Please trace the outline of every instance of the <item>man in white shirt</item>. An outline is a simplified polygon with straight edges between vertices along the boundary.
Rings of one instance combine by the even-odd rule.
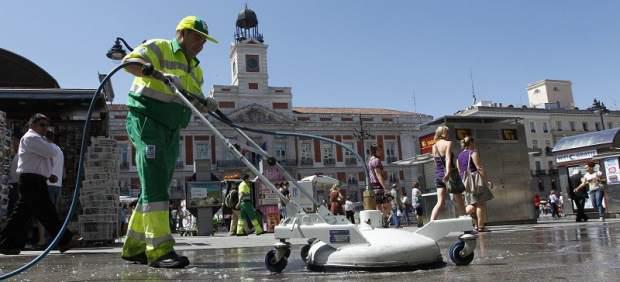
[[[354,216],[355,212],[354,209],[354,205],[352,201],[350,201],[350,197],[349,199],[348,195],[344,205],[345,213],[345,214],[347,218],[351,223],[355,224],[355,220]]]
[[[49,233],[54,237],[59,232],[62,225],[55,209],[50,200],[46,181],[49,179],[52,183],[57,182],[58,177],[52,174],[52,159],[56,154],[56,149],[44,138],[49,124],[49,118],[42,114],[37,113],[29,121],[30,130],[21,138],[18,153],[18,165],[16,170],[19,175],[18,187],[20,195],[16,208],[9,217],[7,225],[0,235],[0,253],[6,255],[18,255],[24,247],[26,242],[26,234],[29,227],[30,219],[33,217],[43,224]],[[80,241],[72,240],[73,233],[66,229],[59,244],[59,250],[63,253],[69,249],[78,245]]]

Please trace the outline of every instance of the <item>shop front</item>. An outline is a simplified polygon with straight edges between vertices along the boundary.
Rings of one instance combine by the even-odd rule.
[[[575,186],[579,184],[577,178],[571,176],[580,174],[584,176],[585,172],[584,164],[593,161],[596,165],[594,170],[602,173],[606,181],[604,192],[604,199],[603,204],[606,208],[607,216],[615,217],[620,211],[620,127],[611,129],[571,136],[564,137],[556,143],[552,151],[556,159],[560,181],[561,192],[564,198],[570,198],[568,191],[572,190]],[[589,199],[585,206],[585,211],[588,217],[598,217],[595,212]],[[571,198],[570,203],[565,202],[564,213],[570,212],[576,213],[576,207]],[[569,203],[573,208],[566,208]]]

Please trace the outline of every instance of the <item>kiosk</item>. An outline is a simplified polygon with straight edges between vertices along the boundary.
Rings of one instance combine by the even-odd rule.
[[[585,175],[584,165],[591,160],[598,164],[594,169],[602,172],[606,179],[606,181],[603,204],[606,208],[607,215],[615,217],[620,211],[620,168],[619,164],[620,152],[620,127],[606,130],[564,137],[557,142],[552,151],[556,159],[560,181],[560,185],[564,198],[568,199],[568,195],[566,192],[575,184],[570,182],[570,175],[578,171]],[[587,215],[595,212],[592,208],[591,200],[586,201],[585,211]],[[573,213],[576,213],[576,207],[571,199]],[[565,208],[565,213],[569,210]],[[599,217],[593,215],[591,217]]]
[[[202,236],[214,235],[213,216],[220,208],[223,202],[222,187],[219,181],[203,181],[201,182],[187,182],[187,209],[196,217],[197,231],[197,235]]]
[[[528,154],[524,128],[520,118],[514,117],[449,116],[445,116],[423,125],[418,136],[419,151],[420,155],[410,159],[398,161],[393,164],[411,167],[419,182],[423,195],[423,202],[425,222],[429,220],[431,212],[437,200],[434,180],[435,170],[434,160],[431,156],[435,129],[442,124],[449,127],[449,139],[453,141],[453,151],[455,158],[461,150],[459,142],[466,136],[472,136],[480,153],[481,160],[493,184],[494,199],[488,202],[488,224],[517,223],[532,223],[536,221],[536,216],[530,204],[534,194],[530,189],[530,178]],[[448,200],[444,211],[439,218],[448,218],[456,216],[452,203]]]

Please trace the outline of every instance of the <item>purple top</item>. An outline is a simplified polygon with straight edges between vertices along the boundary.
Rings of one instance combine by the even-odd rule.
[[[478,170],[476,166],[473,161],[473,160],[470,161],[473,151],[469,149],[464,149],[459,153],[458,157],[458,161],[459,169],[461,173],[461,177],[463,177],[466,170],[469,162],[469,168],[470,172],[474,172]]]
[[[376,157],[372,156],[374,157],[371,157],[368,163],[370,184],[373,186],[380,186],[379,181],[374,171],[376,168],[383,169],[383,167],[380,159]]]

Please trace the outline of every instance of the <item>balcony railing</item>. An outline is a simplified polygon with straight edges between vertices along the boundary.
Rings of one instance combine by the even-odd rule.
[[[389,164],[398,160],[395,156],[387,156],[385,160],[387,164]]]
[[[278,160],[278,163],[282,165],[283,166],[297,166],[297,160],[293,159],[281,159],[283,160]]]
[[[546,171],[541,169],[536,169],[538,170],[532,170],[532,175],[536,176],[541,175],[546,175]]]
[[[548,172],[549,175],[557,175],[558,173],[558,169],[549,169]]]
[[[323,164],[326,165],[334,165],[336,164],[336,160],[332,158],[327,158],[329,159],[323,159]]]
[[[312,166],[314,163],[313,159],[309,158],[302,158],[300,161],[300,165],[303,166]]]
[[[218,168],[231,168],[242,167],[245,165],[239,160],[218,160],[217,163]]]
[[[540,148],[528,148],[528,154],[531,155],[538,156],[542,153],[542,149]]]
[[[355,158],[348,158],[346,159],[345,160],[345,164],[348,165],[357,165],[357,159]]]
[[[552,148],[550,147],[546,147],[545,150],[545,155],[547,156],[551,156],[553,155],[552,150]]]

